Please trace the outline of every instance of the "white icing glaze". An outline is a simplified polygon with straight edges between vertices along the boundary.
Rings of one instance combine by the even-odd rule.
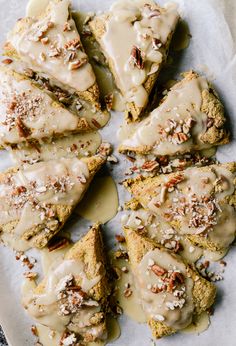
[[[64,205],[73,206],[79,202],[83,195],[88,185],[89,171],[86,163],[76,158],[70,159],[62,158],[58,160],[38,163],[29,166],[23,170],[19,169],[16,173],[11,173],[3,175],[0,185],[0,210],[1,224],[3,225],[16,220],[15,234],[21,237],[23,233],[35,226],[40,225],[46,227],[46,221],[50,220],[50,205]],[[54,226],[57,227],[57,220],[52,219]]]
[[[143,85],[147,78],[153,63],[157,65],[156,72],[160,67],[161,63],[165,60],[167,47],[166,47],[168,36],[174,31],[178,18],[178,14],[174,5],[168,5],[164,8],[160,9],[153,1],[133,0],[121,0],[113,4],[108,14],[109,18],[105,18],[106,22],[106,32],[99,41],[107,57],[110,61],[115,71],[117,85],[122,92],[128,102],[134,102],[139,107],[145,106],[148,100],[148,95]],[[131,52],[134,46],[142,50],[144,65],[142,68],[138,67],[131,57]],[[156,38],[158,43],[153,49],[152,41]]]
[[[28,66],[39,72],[44,72],[57,80],[61,83],[77,91],[84,91],[91,87],[95,82],[95,76],[91,66],[87,61],[87,56],[83,51],[80,44],[80,38],[73,19],[70,18],[68,8],[70,4],[70,0],[64,0],[60,1],[51,1],[46,9],[45,13],[38,17],[28,17],[18,22],[14,30],[9,34],[8,39],[16,50],[21,59],[27,62]],[[78,44],[73,47],[66,48],[67,44],[74,40],[78,40]],[[79,67],[77,66],[82,62],[83,66]]]
[[[164,177],[164,183],[159,186],[155,192],[155,197],[150,200],[148,207],[156,214],[175,224],[177,223],[178,234],[199,234],[207,237],[221,248],[226,248],[233,242],[235,235],[236,213],[234,207],[221,201],[227,196],[230,197],[234,192],[234,186],[233,182],[235,175],[224,167],[215,165],[206,171],[193,168],[189,168],[180,174],[180,181],[176,180],[174,186],[170,190],[164,185],[170,182],[168,175]],[[162,200],[159,198],[163,196]]]
[[[65,304],[64,295],[60,295],[60,292],[64,292],[65,288],[71,286],[65,286],[65,282],[71,278],[78,281],[82,291],[86,293],[100,281],[101,277],[99,276],[89,280],[84,270],[84,264],[78,260],[70,260],[68,259],[61,261],[61,263],[54,262],[50,268],[43,285],[41,291],[29,291],[28,294],[23,295],[22,302],[28,313],[38,322],[47,326],[56,331],[63,332],[66,328],[77,333],[81,333],[88,331],[99,336],[100,331],[99,326],[91,326],[90,319],[95,313],[100,311],[100,307],[98,303],[89,298],[85,298],[85,303],[81,305],[75,313],[63,313],[62,305]]]
[[[135,270],[135,275],[140,292],[143,308],[148,318],[152,318],[162,322],[167,325],[177,330],[182,329],[191,324],[194,307],[192,297],[193,280],[187,276],[186,268],[179,258],[168,252],[163,250],[155,249],[156,250],[149,251],[143,258]],[[153,293],[150,288],[150,286],[158,285],[162,285],[161,276],[157,276],[150,268],[150,262],[152,267],[154,263],[169,272],[177,272],[184,276],[184,282],[180,284],[177,289],[173,290],[173,292],[164,290],[157,293]],[[182,292],[179,298],[176,294]],[[177,304],[175,308],[172,307],[175,303]]]
[[[206,79],[202,77],[197,77],[190,80],[178,83],[173,86],[160,106],[150,113],[150,115],[132,129],[130,124],[124,133],[119,136],[122,142],[122,147],[128,147],[135,150],[141,147],[150,147],[148,152],[157,155],[170,155],[187,152],[194,150],[200,150],[210,146],[201,141],[201,135],[205,133],[207,124],[207,115],[201,112],[202,100],[202,91],[209,89],[209,87]]]
[[[182,235],[171,227],[162,217],[155,215],[151,212],[142,208],[141,208],[136,211],[131,211],[129,215],[123,216],[122,221],[123,226],[126,227],[131,228],[138,232],[142,232],[155,241],[165,247],[165,248],[174,252],[178,252],[188,263],[193,263],[197,261],[203,254],[203,250],[199,247],[195,246]]]
[[[1,100],[0,109],[0,144],[10,144],[22,142],[29,139],[39,139],[57,134],[65,134],[65,133],[78,130],[79,117],[73,114],[52,99],[49,95],[38,88],[29,80],[18,74],[4,68],[0,68],[0,96]],[[25,135],[21,133],[25,126],[31,133]]]
[[[18,144],[17,148],[11,151],[12,157],[14,161],[18,164],[24,164],[28,163],[32,164],[41,161],[46,161],[58,159],[63,157],[67,158],[71,158],[76,157],[80,158],[93,155],[95,154],[98,148],[101,143],[101,135],[97,132],[90,132],[88,133],[82,133],[56,139],[53,141],[45,141],[41,144],[37,146],[39,150],[32,146],[24,143]]]

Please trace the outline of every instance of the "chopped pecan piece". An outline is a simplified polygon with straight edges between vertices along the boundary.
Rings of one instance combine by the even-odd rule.
[[[156,264],[155,264],[151,266],[151,269],[155,275],[160,276],[164,275],[167,271],[163,268],[159,266]]]
[[[143,54],[141,50],[141,49],[135,46],[133,46],[131,53],[131,57],[132,61],[134,64],[135,67],[136,65],[138,69],[144,69],[144,63]]]
[[[128,298],[132,295],[133,291],[129,288],[126,288],[124,291],[124,295],[127,299]]]
[[[152,41],[152,46],[154,50],[159,50],[161,48],[162,44],[161,40],[157,39],[158,38],[153,38]]]
[[[24,124],[22,120],[18,117],[16,121],[16,125],[19,133],[19,136],[22,137],[26,138],[31,135],[31,130]]]
[[[94,118],[93,117],[91,121],[92,123],[96,128],[100,129],[101,127],[100,123]]]
[[[120,243],[124,243],[126,241],[124,236],[122,235],[115,235],[116,240]]]
[[[63,237],[57,237],[53,239],[48,243],[48,248],[49,252],[51,252],[55,250],[61,249],[65,247],[70,243],[68,239]]]
[[[185,179],[184,175],[183,174],[180,174],[173,176],[170,180],[165,183],[164,186],[168,187],[166,188],[170,188],[174,187]]]
[[[87,58],[84,58],[80,60],[74,60],[76,61],[69,62],[69,70],[75,70],[80,68],[86,64],[87,62]]]
[[[12,63],[14,61],[12,59],[8,58],[5,59],[1,62],[6,65],[8,65]]]
[[[107,110],[110,111],[112,108],[113,104],[114,94],[112,93],[110,93],[106,95],[105,98],[104,98]]]
[[[153,171],[154,170],[159,167],[159,163],[154,160],[150,161],[147,161],[143,164],[141,168],[146,171],[149,172]]]
[[[70,50],[79,49],[81,46],[81,42],[79,37],[77,38],[76,38],[66,43],[64,46],[65,49]]]

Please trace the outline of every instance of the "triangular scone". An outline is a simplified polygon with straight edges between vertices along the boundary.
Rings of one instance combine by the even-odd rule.
[[[101,231],[99,225],[94,225],[84,237],[79,241],[65,254],[65,258],[59,263],[52,263],[48,273],[44,279],[35,289],[32,293],[23,298],[23,304],[28,313],[38,322],[62,334],[61,341],[64,341],[63,346],[68,344],[63,340],[70,337],[76,339],[75,341],[82,345],[86,345],[90,342],[100,340],[106,340],[107,336],[106,322],[107,302],[107,298],[110,293],[110,289],[106,274],[106,264]]]
[[[70,112],[61,104],[45,92],[29,79],[5,67],[0,67],[0,146],[4,146],[16,144],[23,142],[34,142],[42,139],[67,135],[71,133],[92,130],[86,119]]]
[[[165,155],[172,156],[198,150],[206,149],[213,146],[229,142],[229,136],[224,126],[226,120],[224,116],[224,109],[218,97],[207,80],[203,77],[191,71],[184,74],[184,78],[173,86],[164,98],[160,106],[151,112],[149,116],[128,132],[129,137],[123,140],[119,148],[120,152],[132,152],[142,154],[153,154],[156,156],[161,156]]]
[[[209,309],[214,302],[216,291],[215,286],[202,277],[188,265],[184,263],[180,257],[170,252],[151,240],[143,236],[131,229],[124,228],[128,252],[132,270],[136,280],[136,285],[139,291],[143,308],[147,316],[148,323],[155,338],[161,338],[176,332],[184,328],[191,323],[193,316]]]
[[[82,198],[95,174],[105,162],[105,158],[98,156],[80,159],[76,158],[67,159],[63,158],[46,162],[41,162],[30,165],[23,169],[18,168],[9,170],[0,174],[0,231],[16,239],[28,241],[30,246],[41,248],[45,246],[50,239],[61,229],[77,204]]]
[[[44,73],[54,80],[56,84],[61,85],[73,92],[77,92],[81,97],[91,102],[99,107],[99,92],[94,73],[81,43],[79,34],[74,21],[71,16],[70,9],[70,0],[52,0],[40,17],[27,17],[19,20],[12,31],[8,34],[8,40],[5,46],[5,54],[14,58],[18,58],[27,63],[28,67],[37,72]]]
[[[127,180],[124,184],[143,207],[151,210],[154,214],[159,216],[169,223],[179,234],[184,235],[192,242],[212,251],[224,249],[228,247],[233,241],[235,237],[236,225],[236,193],[235,189],[236,183],[236,162],[224,164],[217,164],[205,167],[195,168],[190,168],[180,172],[152,177],[144,178],[140,176],[135,179]]]
[[[169,4],[165,7],[161,7],[151,0],[120,0],[111,6],[110,11],[102,15],[95,17],[89,24],[95,38],[99,43],[105,56],[106,56],[109,66],[114,76],[117,86],[122,93],[127,103],[128,117],[131,120],[137,120],[146,106],[148,102],[149,95],[156,81],[161,68],[166,59],[169,47],[179,16],[174,4]]]

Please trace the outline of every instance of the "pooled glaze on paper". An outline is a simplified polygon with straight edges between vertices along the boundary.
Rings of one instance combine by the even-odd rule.
[[[119,306],[122,308],[124,314],[130,318],[138,323],[146,323],[146,316],[142,307],[140,299],[139,291],[136,286],[134,277],[129,262],[123,259],[115,259],[113,253],[111,253],[111,259],[113,268],[118,272],[118,278],[115,283],[115,288],[114,292],[115,300],[119,302]],[[126,297],[124,293],[127,287],[128,284],[132,292],[131,296]]]
[[[83,199],[83,202],[79,204],[75,212],[84,218],[94,223],[99,222],[104,224],[110,220],[115,217],[118,209],[118,194],[116,186],[114,180],[109,176],[102,177],[95,177]]]

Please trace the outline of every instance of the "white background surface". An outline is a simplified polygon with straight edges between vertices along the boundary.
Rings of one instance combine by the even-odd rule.
[[[182,15],[189,25],[192,38],[189,48],[175,57],[173,67],[169,69],[168,73],[172,79],[176,70],[184,71],[192,68],[207,73],[209,77],[213,78],[213,82],[224,102],[230,122],[231,133],[235,135],[236,105],[236,47],[235,43],[236,37],[236,0],[176,0],[179,4]],[[161,346],[232,346],[236,345],[236,250],[234,246],[226,258],[227,264],[224,280],[218,284],[218,295],[211,327],[201,335],[184,335],[180,334],[169,337],[157,342]],[[20,305],[20,285],[23,270],[19,262],[15,261],[14,252],[0,246],[0,323],[4,328],[12,346],[33,346],[34,342],[30,332],[30,327],[32,323],[24,312]],[[147,326],[134,323],[123,316],[121,320],[122,336],[112,344],[115,346],[151,346],[151,334]],[[0,39],[1,45],[4,40],[6,32],[11,28],[17,18],[24,16],[27,0],[0,0]],[[102,10],[108,7],[112,0],[82,0],[73,2],[74,8],[91,11]],[[116,131],[122,120],[122,114],[113,114],[110,124],[102,131],[104,140],[108,140],[116,146]],[[121,212],[116,217],[104,227],[104,233],[109,247],[114,243],[114,235],[120,232],[120,222]],[[222,161],[233,161],[236,157],[236,144],[233,140],[231,144],[219,149],[218,158]],[[72,218],[68,226],[72,231],[75,238],[86,232],[84,221]],[[112,174],[117,182],[122,181],[124,177],[123,172],[126,164],[121,156],[119,165],[114,166]],[[10,164],[7,154],[3,152],[0,155],[0,169],[2,170]],[[119,185],[120,203],[123,204],[124,199],[129,197]]]

